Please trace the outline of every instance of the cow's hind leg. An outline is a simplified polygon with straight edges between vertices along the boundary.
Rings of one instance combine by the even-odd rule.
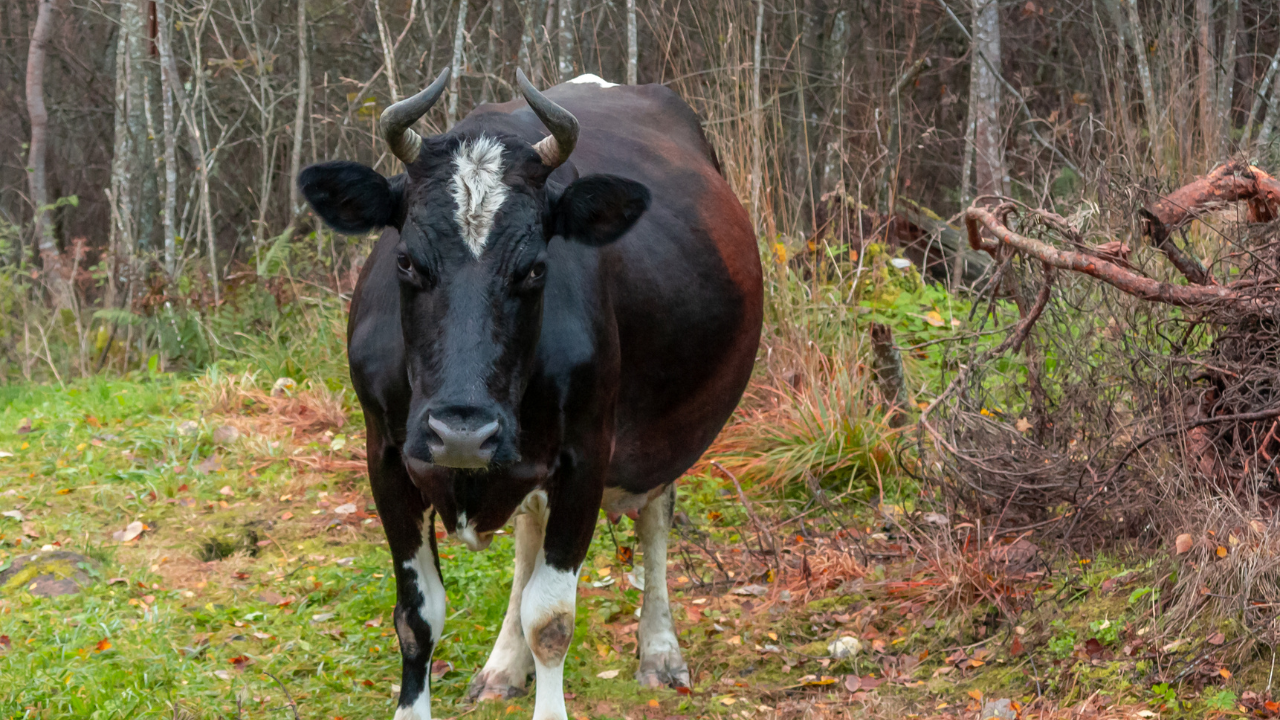
[[[530,578],[543,543],[545,524],[545,505],[536,510],[517,515],[515,519],[515,554],[513,582],[507,610],[498,639],[484,667],[473,679],[467,695],[472,700],[500,700],[524,695],[528,676],[535,671],[534,659],[523,633],[520,610],[524,589]]]
[[[689,668],[682,658],[670,609],[666,577],[668,535],[674,510],[675,490],[674,482],[658,497],[647,504],[640,512],[637,528],[643,556],[644,570],[643,606],[638,630],[639,666],[636,678],[640,684],[649,687],[690,687]]]

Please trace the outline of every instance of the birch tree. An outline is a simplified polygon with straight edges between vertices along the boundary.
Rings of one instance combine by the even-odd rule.
[[[468,0],[459,0],[459,5],[454,40],[451,64],[452,72],[450,83],[450,96],[447,108],[447,128],[451,128],[456,124],[460,89],[460,78],[463,73],[463,55],[466,32],[466,19],[468,4]]]
[[[297,95],[293,132],[293,143],[290,157],[289,190],[289,213],[294,222],[303,210],[297,179],[301,167],[305,126],[310,94],[310,67],[306,13],[306,0],[297,0],[297,39],[298,45],[297,62],[298,66]]]
[[[636,10],[635,0],[626,0],[626,20],[627,46],[626,69],[626,84],[631,85],[637,84],[637,70],[638,56]],[[759,47],[763,7],[762,3],[759,3],[759,17],[756,32],[755,73],[755,88],[758,96],[758,68],[760,60],[760,54]]]
[[[62,258],[56,243],[48,211],[49,200],[46,185],[46,171],[48,115],[44,97],[44,70],[53,23],[53,0],[38,0],[37,17],[28,50],[25,84],[26,100],[31,129],[27,170],[33,215],[35,245],[43,263],[52,300],[57,309],[72,307],[73,299],[70,286],[63,274]]]
[[[996,0],[973,0],[973,57],[971,61],[971,99],[970,114],[974,140],[974,181],[977,195],[1005,195],[1009,194],[1007,173],[1005,168],[999,117],[1001,87],[996,72],[1001,62],[1001,38],[998,5]]]
[[[164,148],[163,155],[165,183],[164,203],[162,212],[164,267],[171,277],[175,272],[178,258],[176,222],[176,213],[178,186],[176,149],[177,140],[175,123],[173,87],[179,82],[173,75],[174,64],[172,54],[171,29],[167,5],[168,0],[155,0],[157,23],[157,48],[160,60],[163,137]]]

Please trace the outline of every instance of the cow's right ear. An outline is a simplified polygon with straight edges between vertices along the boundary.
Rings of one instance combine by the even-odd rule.
[[[404,175],[399,175],[388,179],[365,165],[348,161],[332,161],[306,167],[298,176],[299,187],[313,209],[334,230],[347,234],[363,234],[375,228],[386,226],[399,226],[403,213]]]

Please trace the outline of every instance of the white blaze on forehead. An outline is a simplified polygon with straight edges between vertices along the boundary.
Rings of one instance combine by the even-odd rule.
[[[457,205],[456,218],[463,240],[474,256],[478,258],[485,248],[495,215],[508,194],[508,188],[502,181],[502,144],[493,138],[482,136],[474,140],[464,142],[455,155],[455,172],[452,182],[452,194]]]
[[[598,76],[593,74],[584,74],[567,81],[567,83],[574,84],[594,84],[604,88],[616,87],[617,83],[611,83],[604,80]]]

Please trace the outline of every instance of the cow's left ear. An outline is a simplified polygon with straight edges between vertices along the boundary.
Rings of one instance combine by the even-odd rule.
[[[596,174],[579,179],[571,183],[554,203],[551,216],[554,233],[567,239],[594,246],[601,246],[612,242],[628,231],[649,206],[650,193],[643,184],[612,175]]]

